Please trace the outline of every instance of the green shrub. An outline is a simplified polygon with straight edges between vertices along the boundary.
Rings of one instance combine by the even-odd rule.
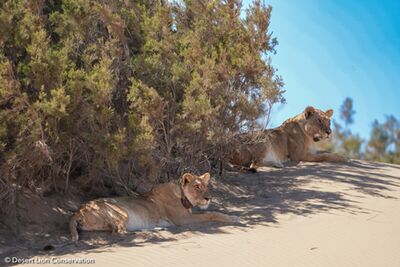
[[[11,199],[10,195],[26,187],[39,192],[68,190],[72,181],[91,188],[104,185],[123,188],[129,193],[142,181],[154,183],[174,178],[186,168],[208,169],[226,153],[230,138],[239,131],[257,127],[257,120],[270,108],[270,104],[283,101],[282,81],[269,62],[277,42],[269,30],[271,7],[256,2],[243,14],[240,1],[117,1],[55,0],[5,0],[0,3],[0,187],[4,188],[3,204]]]

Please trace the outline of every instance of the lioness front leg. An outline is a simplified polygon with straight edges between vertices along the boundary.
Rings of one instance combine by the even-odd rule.
[[[348,159],[345,157],[338,154],[332,153],[320,153],[318,154],[307,154],[303,160],[303,161],[314,162],[321,162],[325,161],[330,162],[334,162],[343,163],[348,162]]]
[[[238,171],[242,173],[243,172],[256,172],[256,168],[253,167],[253,163],[252,162],[248,168],[248,166],[244,166],[240,165],[229,164],[230,169],[227,169],[233,171]]]
[[[270,167],[279,168],[283,168],[285,167],[283,163],[279,161],[265,161],[267,162],[254,163],[249,167],[252,169],[256,169],[260,167]]]
[[[196,214],[192,214],[189,216],[182,219],[178,224],[184,225],[185,224],[193,224],[206,222],[210,222],[214,221],[219,222],[238,223],[239,221],[239,217],[237,216],[232,216],[217,212],[203,212],[205,213]]]

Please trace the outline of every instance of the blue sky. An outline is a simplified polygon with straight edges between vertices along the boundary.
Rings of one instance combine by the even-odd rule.
[[[400,119],[400,1],[378,0],[349,1],[343,0],[326,0],[322,1],[314,0],[271,0],[265,2],[273,7],[271,23],[270,28],[278,39],[277,54],[273,56],[272,63],[285,82],[285,97],[288,102],[284,105],[275,107],[272,114],[271,127],[280,125],[286,118],[299,114],[308,104],[323,109],[333,108],[336,113],[333,119],[338,119],[338,109],[347,96],[353,99],[356,112],[352,131],[359,134],[364,138],[369,138],[371,124],[374,119],[383,121],[386,115],[393,115]],[[245,6],[252,1],[243,1]]]

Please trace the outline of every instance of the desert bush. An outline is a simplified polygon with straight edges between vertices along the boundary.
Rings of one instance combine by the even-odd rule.
[[[283,101],[282,81],[271,64],[270,55],[274,53],[277,42],[269,29],[271,8],[256,1],[244,12],[240,1],[164,1],[6,0],[0,3],[0,159],[2,207],[13,199],[11,195],[26,187],[37,192],[54,191],[63,192],[68,190],[72,182],[93,190],[99,186],[124,189],[127,194],[133,191],[143,182],[154,183],[174,178],[186,168],[209,169],[228,150],[230,137],[243,130],[257,128],[257,121],[275,103]]]

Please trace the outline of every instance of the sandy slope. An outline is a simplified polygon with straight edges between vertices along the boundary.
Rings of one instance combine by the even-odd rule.
[[[83,239],[78,245],[69,245],[58,247],[50,254],[38,253],[26,253],[19,256],[33,256],[37,258],[50,257],[69,259],[76,258],[93,258],[98,266],[305,266],[309,267],[326,266],[361,266],[400,267],[400,166],[356,161],[348,165],[322,164],[307,163],[281,170],[266,169],[256,174],[229,174],[213,183],[213,192],[216,197],[215,204],[211,209],[220,209],[232,214],[241,214],[244,224],[233,226],[217,224],[175,228],[165,231],[128,234],[110,243],[108,234],[97,235],[89,234],[82,235]]]

